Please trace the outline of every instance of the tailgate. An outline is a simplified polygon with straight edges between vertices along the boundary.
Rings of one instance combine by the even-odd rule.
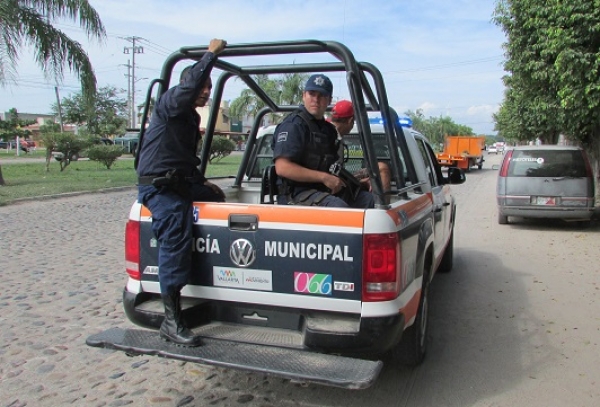
[[[190,283],[194,286],[219,288],[219,298],[225,300],[240,300],[240,290],[244,290],[244,301],[265,303],[267,293],[314,297],[318,299],[333,299],[361,301],[362,281],[362,250],[364,210],[334,208],[216,203],[194,203],[193,271]],[[157,267],[158,249],[155,243],[142,242],[141,265],[144,281],[157,281]],[[142,222],[142,236],[152,236],[150,222]],[[322,308],[323,301],[316,301],[314,305]],[[361,309],[359,305],[351,309]],[[256,293],[254,301],[252,292]]]

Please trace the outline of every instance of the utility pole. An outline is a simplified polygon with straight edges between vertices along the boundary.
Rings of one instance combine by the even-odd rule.
[[[124,38],[124,39],[133,45],[130,47],[124,47],[123,54],[132,54],[131,77],[131,113],[131,128],[136,128],[136,117],[135,94],[135,54],[141,54],[145,51],[142,46],[136,46],[136,41],[144,38],[133,36]]]
[[[134,110],[131,98],[131,69],[132,65],[130,64],[130,60],[128,60],[126,65],[122,65],[122,66],[126,66],[128,70],[126,75],[128,84],[127,95],[127,102],[129,114],[129,122],[131,126],[132,119],[134,115]]]
[[[60,129],[61,134],[64,130],[63,126],[62,111],[60,100],[59,91],[58,86],[55,86],[55,91],[57,102],[58,112],[60,128]]]

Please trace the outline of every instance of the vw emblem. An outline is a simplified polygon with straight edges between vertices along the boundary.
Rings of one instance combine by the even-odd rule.
[[[230,249],[230,258],[234,264],[240,267],[248,267],[255,261],[256,257],[256,253],[253,246],[251,242],[245,239],[238,239],[231,244]]]

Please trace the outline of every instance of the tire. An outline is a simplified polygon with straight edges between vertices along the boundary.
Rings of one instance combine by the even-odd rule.
[[[503,225],[508,224],[508,216],[504,215],[503,215],[500,213],[498,213],[498,224],[499,224]]]
[[[429,291],[429,277],[428,273],[424,273],[423,278],[423,282],[417,315],[413,325],[404,331],[402,335],[401,342],[390,351],[390,355],[391,361],[395,364],[399,364],[410,367],[414,367],[420,364],[424,360],[427,348],[428,318],[428,309],[429,305],[428,301]]]
[[[438,267],[437,272],[444,273],[448,273],[452,271],[453,265],[453,238],[454,230],[452,229],[450,238],[446,247],[441,261]]]

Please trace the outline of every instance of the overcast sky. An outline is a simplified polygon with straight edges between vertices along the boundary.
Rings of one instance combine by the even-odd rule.
[[[492,116],[503,99],[502,68],[504,34],[491,21],[495,0],[369,0],[324,1],[320,0],[289,1],[207,0],[90,0],[106,27],[108,39],[101,45],[87,40],[75,23],[65,20],[56,26],[83,44],[91,58],[100,86],[110,85],[127,91],[127,64],[132,62],[132,54],[124,54],[124,48],[133,45],[124,38],[140,37],[136,44],[143,47],[144,52],[135,56],[136,103],[140,103],[145,96],[149,80],[158,77],[164,58],[181,46],[207,45],[211,38],[224,38],[231,44],[286,40],[313,39],[339,41],[348,46],[358,60],[373,63],[383,73],[391,106],[401,114],[407,110],[423,109],[426,117],[450,116],[455,122],[469,126],[478,134],[494,134]],[[32,59],[30,51],[26,48],[21,51],[16,81],[1,89],[0,112],[14,107],[21,113],[49,113],[56,98],[53,80],[47,80]],[[65,97],[80,90],[77,79],[69,73],[59,85],[60,96]],[[331,74],[334,84],[334,97],[347,99],[348,93],[339,74]],[[232,100],[239,96],[241,85],[226,88],[224,100]],[[289,56],[283,62],[308,62]]]

